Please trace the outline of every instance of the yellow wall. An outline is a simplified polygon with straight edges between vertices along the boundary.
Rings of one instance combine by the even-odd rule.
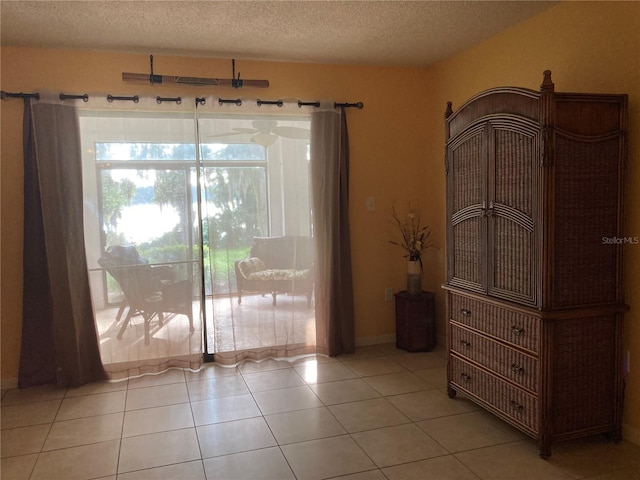
[[[640,2],[565,2],[429,69],[383,68],[238,61],[243,78],[268,78],[272,86],[266,91],[199,90],[195,87],[172,88],[125,84],[120,81],[120,72],[147,72],[148,56],[74,51],[3,48],[1,54],[2,90],[31,92],[40,89],[69,92],[148,93],[167,95],[200,91],[225,97],[237,95],[310,99],[333,98],[342,101],[364,101],[364,110],[348,110],[351,146],[351,220],[357,337],[366,340],[394,334],[393,302],[384,302],[384,287],[403,290],[405,267],[400,251],[387,243],[392,233],[388,221],[391,204],[419,200],[425,218],[433,227],[437,247],[426,252],[424,288],[437,292],[438,333],[443,335],[445,320],[440,285],[444,280],[444,181],[443,168],[444,134],[443,116],[446,101],[453,101],[454,108],[476,92],[499,85],[513,85],[538,89],[544,69],[551,69],[557,91],[585,91],[629,94],[629,157],[625,202],[626,235],[640,237],[640,157]],[[21,101],[7,100],[1,102],[2,244],[2,379],[7,382],[17,377],[19,353],[21,314],[22,190]],[[625,320],[625,349],[630,349],[632,372],[627,379],[624,422],[640,432],[640,298],[640,246],[625,247],[626,297],[631,309]],[[209,77],[229,77],[230,61],[223,60],[155,56],[156,73]],[[376,211],[366,211],[366,197],[376,196]]]
[[[549,69],[558,92],[629,93],[629,151],[625,187],[625,235],[640,237],[640,114],[640,2],[564,2],[535,17],[429,69],[429,74],[434,80],[429,102],[438,108],[429,112],[428,124],[433,126],[426,142],[437,152],[444,151],[444,127],[441,119],[447,101],[452,101],[454,109],[475,93],[495,86],[510,85],[539,89],[543,71]],[[636,440],[640,442],[640,288],[640,245],[627,245],[624,250],[625,262],[625,298],[631,309],[625,317],[624,349],[631,352],[631,372],[626,380],[624,422],[636,430]],[[444,211],[439,209],[438,225],[442,224]],[[436,187],[441,190],[443,186],[439,177]],[[444,195],[439,190],[438,199]]]

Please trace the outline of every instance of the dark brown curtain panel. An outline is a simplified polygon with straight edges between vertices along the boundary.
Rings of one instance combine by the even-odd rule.
[[[319,353],[325,353],[331,356],[355,352],[354,314],[349,223],[349,149],[347,123],[344,111],[329,110],[313,112],[311,118],[311,176],[314,236],[316,243],[316,341]]]
[[[100,357],[89,287],[84,242],[81,156],[77,115],[74,107],[26,100],[24,112],[24,215],[24,255],[23,322],[19,382],[20,387],[48,384],[75,386],[106,378]]]

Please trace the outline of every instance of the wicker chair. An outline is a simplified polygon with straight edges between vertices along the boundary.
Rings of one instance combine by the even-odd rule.
[[[125,296],[125,303],[120,308],[116,321],[118,321],[127,303],[129,309],[117,335],[117,339],[121,339],[133,316],[142,316],[144,320],[145,345],[150,344],[150,323],[156,316],[160,325],[164,324],[165,314],[180,314],[188,316],[190,327],[190,333],[194,331],[192,310],[193,288],[192,282],[188,280],[174,281],[171,277],[171,269],[167,267],[150,265],[146,260],[140,257],[135,247],[111,246],[97,262],[118,282]]]
[[[279,237],[254,237],[251,249],[247,258],[235,261],[235,270],[238,294],[238,303],[242,304],[242,296],[248,293],[271,294],[273,306],[277,304],[276,298],[279,293],[307,295],[307,306],[311,306],[314,284],[314,267],[313,238],[305,236],[281,236]]]

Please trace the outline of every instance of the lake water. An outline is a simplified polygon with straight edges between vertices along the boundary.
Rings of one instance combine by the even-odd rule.
[[[123,234],[128,242],[135,244],[143,243],[157,238],[173,230],[180,220],[177,210],[171,206],[165,206],[161,207],[155,204],[139,204],[123,208],[117,227],[117,233]]]

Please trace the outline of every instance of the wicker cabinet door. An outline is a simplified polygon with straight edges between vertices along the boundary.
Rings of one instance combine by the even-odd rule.
[[[537,197],[536,183],[539,166],[539,125],[529,120],[514,116],[507,116],[502,119],[490,122],[487,131],[489,138],[488,184],[487,207],[487,242],[488,248],[487,277],[488,281],[487,290],[490,295],[523,304],[537,305],[535,274],[536,255],[534,211]]]
[[[447,146],[447,194],[448,238],[447,279],[449,284],[482,293],[486,293],[486,219],[484,214],[486,207],[486,123],[461,133]]]

